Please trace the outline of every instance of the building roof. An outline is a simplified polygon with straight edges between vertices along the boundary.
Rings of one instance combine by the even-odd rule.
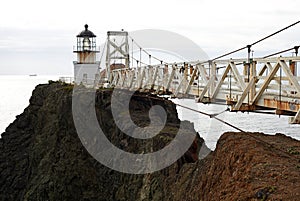
[[[84,30],[76,36],[79,37],[91,37],[89,38],[93,37],[97,37],[96,36],[92,31],[88,30],[88,26],[89,25],[85,24],[85,30]]]

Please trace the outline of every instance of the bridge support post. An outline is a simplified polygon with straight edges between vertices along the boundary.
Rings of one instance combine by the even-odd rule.
[[[170,75],[167,81],[167,84],[165,90],[168,91],[169,91],[172,83],[173,79],[176,79],[174,78],[177,67],[177,64],[173,64],[175,65],[172,65],[172,70]]]
[[[249,67],[249,63],[244,63],[243,76],[244,74],[244,80],[247,84],[249,82],[248,75]]]
[[[188,63],[184,63],[184,78],[187,82],[188,72]]]
[[[167,88],[164,86],[166,85],[168,81],[169,71],[169,66],[170,65],[166,64],[164,66],[162,80],[162,85],[164,93],[166,90],[167,92]]]
[[[296,68],[296,62],[294,61],[289,61],[289,67],[291,71],[293,76],[296,76],[297,75]],[[290,82],[289,83],[290,85],[294,85]]]
[[[194,68],[190,63],[189,67],[189,71],[190,69],[189,74],[192,75],[193,74]]]
[[[289,64],[290,69],[294,77],[295,75],[296,77],[296,62],[294,61],[290,61]]]
[[[253,100],[254,96],[255,98],[256,92],[256,88],[255,83],[256,85],[256,78],[257,80],[256,75],[257,75],[256,72],[257,74],[256,69],[256,62],[254,61],[253,60],[250,64],[250,80],[252,79],[254,80],[253,84],[250,88],[250,100]]]
[[[164,73],[163,71],[164,75],[166,74],[167,76],[168,72],[168,64],[165,64],[164,67]]]
[[[210,61],[211,69],[210,77],[211,83],[210,81],[211,85],[208,87],[210,87],[209,90],[209,97],[210,99],[213,97],[211,97],[215,89],[215,84],[217,72],[217,66],[215,62]]]

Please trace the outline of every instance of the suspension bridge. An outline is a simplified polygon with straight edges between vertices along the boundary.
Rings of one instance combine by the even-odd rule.
[[[89,81],[87,77],[79,79],[81,83],[94,87],[108,87],[149,92],[161,95],[168,95],[179,98],[194,98],[197,103],[224,103],[230,106],[230,111],[255,112],[270,113],[280,115],[290,115],[289,123],[294,124],[300,124],[300,77],[297,73],[297,65],[300,60],[298,53],[299,45],[266,56],[255,58],[251,57],[250,54],[253,46],[299,23],[300,21],[295,23],[244,47],[206,61],[189,61],[174,63],[168,63],[160,59],[143,48],[125,31],[111,31],[107,32],[107,39],[105,43],[106,53],[105,69],[101,71],[98,64],[98,71],[93,79]],[[246,49],[247,53],[247,58],[229,59],[221,59],[227,56]],[[134,44],[140,52],[139,58],[134,58],[133,49],[130,56],[129,40]],[[292,51],[295,55],[286,57],[278,56],[283,53]],[[149,62],[142,61],[142,53],[146,54],[149,58]],[[156,64],[151,64],[151,59],[157,61]],[[117,40],[118,36],[122,40]],[[101,60],[104,57],[102,53]]]

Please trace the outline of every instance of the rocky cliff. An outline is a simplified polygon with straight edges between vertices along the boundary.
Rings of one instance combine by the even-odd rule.
[[[184,132],[194,134],[195,138],[194,142],[184,156],[171,166],[166,169],[150,174],[139,175],[119,173],[104,166],[91,157],[82,144],[78,136],[74,125],[72,113],[72,86],[61,83],[52,83],[45,85],[39,85],[33,92],[29,105],[4,132],[0,141],[0,200],[131,200],[162,200],[168,192],[165,187],[167,177],[175,177],[185,163],[192,163],[198,160],[198,153],[203,141],[196,134],[191,123],[187,122],[180,122],[178,118],[175,105],[171,102],[157,97],[153,99],[149,94],[137,93],[133,95],[130,105],[132,119],[138,126],[144,126],[149,123],[148,112],[152,105],[161,105],[167,112],[167,123],[161,133],[149,142],[145,139],[146,149],[153,148],[154,152],[169,143],[176,134],[180,123],[186,124]],[[143,153],[145,148],[138,147],[136,140],[119,131],[112,117],[110,101],[112,91],[103,89],[97,91],[95,96],[98,121],[109,139],[116,145],[130,152]]]
[[[168,201],[193,200],[299,200],[300,192],[300,142],[280,134],[273,136],[269,136],[258,133],[225,133],[218,142],[216,150],[202,160],[198,160],[200,146],[205,147],[201,138],[195,137],[194,141],[190,148],[177,162],[165,169],[150,174],[125,174],[110,169],[96,161],[86,150],[79,139],[74,125],[72,113],[72,86],[61,83],[53,83],[45,85],[39,85],[33,92],[29,105],[4,132],[0,141],[0,200],[119,200],[128,201],[164,200]],[[161,133],[149,141],[144,141],[145,148],[137,147],[137,141],[118,130],[112,117],[110,101],[112,91],[103,89],[96,92],[95,102],[98,121],[111,142],[128,152],[141,153],[158,150],[168,144],[176,135],[180,125],[184,125],[184,133],[189,134],[195,134],[192,124],[187,122],[180,122],[177,116],[176,107],[170,101],[147,94],[137,93],[132,97],[130,105],[132,119],[137,125],[144,126],[149,124],[148,112],[152,105],[161,105],[167,112],[167,122]]]

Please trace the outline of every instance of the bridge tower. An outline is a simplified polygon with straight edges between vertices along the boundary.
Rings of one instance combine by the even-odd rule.
[[[112,76],[111,71],[115,69],[128,68],[129,68],[129,62],[130,64],[129,55],[128,32],[121,30],[123,31],[108,31],[107,34],[107,39],[106,60],[106,72],[107,72],[106,76],[108,80],[109,84],[112,80]]]
[[[96,82],[95,81],[99,79],[99,68],[100,62],[96,60],[96,54],[100,52],[96,45],[96,36],[92,31],[88,30],[88,26],[86,23],[85,27],[84,25],[85,29],[77,35],[77,43],[75,47],[73,48],[73,52],[77,54],[77,61],[73,61],[74,67],[74,80],[76,84],[80,84],[81,83],[87,85],[92,85]]]

